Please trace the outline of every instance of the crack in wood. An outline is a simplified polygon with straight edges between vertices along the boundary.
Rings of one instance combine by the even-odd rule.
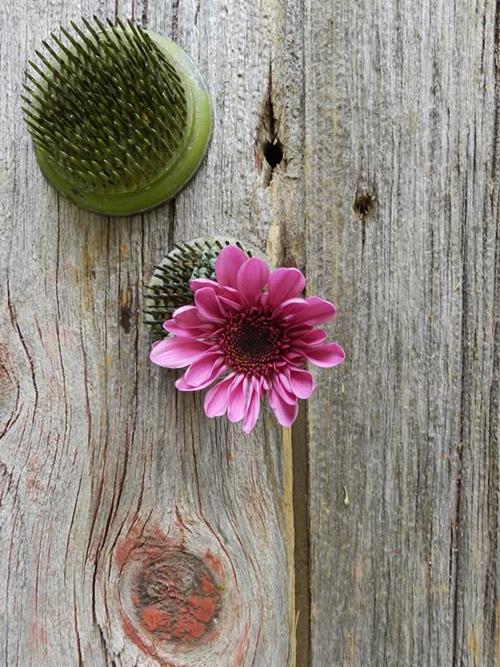
[[[262,186],[266,189],[271,183],[274,172],[277,167],[284,159],[284,147],[279,137],[279,123],[276,117],[273,100],[273,82],[272,65],[270,62],[267,89],[264,99],[258,125],[256,129],[255,152],[255,159],[257,168],[262,176]]]

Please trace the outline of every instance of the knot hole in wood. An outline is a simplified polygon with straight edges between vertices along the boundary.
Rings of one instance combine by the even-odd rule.
[[[130,643],[127,648],[130,656],[137,656],[135,650],[167,667],[194,667],[198,665],[226,665],[226,657],[233,654],[244,655],[248,645],[249,609],[241,610],[241,602],[232,564],[212,532],[191,517],[190,530],[186,530],[186,521],[178,513],[165,532],[152,522],[146,527],[138,522],[116,545],[113,557],[114,566],[103,580],[108,618],[102,618],[103,622],[110,630],[109,643],[122,642],[121,636],[115,635],[119,627]]]
[[[284,146],[279,137],[279,123],[274,106],[273,97],[273,89],[272,70],[270,67],[267,86],[256,130],[255,149],[255,159],[257,168],[261,175],[261,182],[264,187],[268,187],[271,182],[275,168],[284,161]]]
[[[364,185],[360,185],[357,189],[353,206],[353,210],[357,217],[362,221],[373,214],[376,206],[376,196]]]
[[[143,628],[158,640],[172,642],[190,642],[201,639],[210,632],[221,606],[221,595],[208,568],[198,557],[179,550],[166,553],[162,558],[145,560],[138,571],[133,582],[132,601]]]

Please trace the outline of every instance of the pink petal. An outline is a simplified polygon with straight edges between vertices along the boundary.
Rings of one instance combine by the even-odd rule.
[[[298,404],[290,405],[283,400],[279,394],[273,389],[271,389],[268,399],[270,407],[272,408],[280,425],[287,427],[291,425],[295,420],[298,412]]]
[[[289,350],[285,355],[286,362],[288,362],[283,365],[291,366],[289,365],[301,365],[306,363],[305,352],[305,345],[304,348],[300,348]]]
[[[241,302],[242,300],[238,290],[227,286],[220,285],[216,282],[212,280],[200,278],[201,279],[195,279],[190,282],[191,289],[195,292],[208,287],[214,290],[221,303],[226,303],[234,310],[240,310]]]
[[[173,319],[166,321],[163,325],[163,329],[176,336],[180,338],[189,338],[193,339],[200,338],[206,338],[209,334],[206,330],[199,327],[197,328],[192,327],[186,328],[180,325]]]
[[[312,346],[320,344],[326,340],[327,336],[325,331],[321,329],[314,329],[297,338],[296,343],[300,343],[302,345],[310,345]]]
[[[316,296],[306,297],[306,309],[292,318],[293,322],[296,323],[299,321],[305,321],[309,324],[320,324],[329,321],[335,317],[336,311],[334,304]]]
[[[226,311],[231,311],[235,312],[243,310],[242,309],[242,305],[229,300],[223,297],[220,297],[220,301],[222,305],[226,308]]]
[[[242,264],[238,272],[237,281],[238,289],[249,304],[254,304],[257,298],[266,284],[269,274],[269,269],[266,263],[262,260],[256,257],[252,257]]]
[[[260,412],[260,405],[262,389],[259,381],[252,377],[252,381],[250,385],[245,412],[242,430],[247,434],[251,432],[254,428]]]
[[[288,317],[292,315],[301,311],[305,307],[306,301],[304,298],[291,298],[279,304],[276,308],[274,312],[283,316]]]
[[[239,421],[244,418],[245,408],[245,392],[247,381],[243,375],[237,375],[234,379],[229,392],[229,406],[227,415],[230,422],[235,422]]]
[[[177,308],[174,312],[172,318],[177,320],[177,321],[185,326],[198,326],[200,323],[200,319],[198,315],[196,307],[193,305],[188,305]]]
[[[227,367],[223,366],[219,370],[215,377],[212,377],[205,382],[197,386],[193,386],[187,383],[184,378],[184,375],[177,379],[175,383],[176,388],[180,391],[187,392],[193,392],[198,391],[204,389],[210,385],[217,377],[227,370]]]
[[[283,374],[276,374],[273,379],[273,385],[275,390],[287,404],[292,405],[296,403],[297,398],[292,392],[291,386],[289,380],[287,376]]]
[[[336,310],[333,304],[316,296],[312,296],[305,299],[290,299],[282,304],[282,306],[277,308],[277,312],[287,317],[291,325],[296,325],[300,323],[314,324],[318,324],[326,322],[332,319],[335,315]]]
[[[216,290],[220,287],[217,282],[213,280],[204,278],[192,279],[189,284],[192,291],[195,292],[206,287],[210,287]]]
[[[197,359],[209,349],[209,344],[204,342],[177,338],[168,338],[155,345],[151,351],[150,356],[151,361],[160,366],[170,368],[180,368],[188,365]]]
[[[220,284],[235,288],[237,287],[237,280],[238,272],[241,266],[249,257],[240,249],[237,246],[231,245],[223,249],[219,254],[215,263],[215,270],[217,278],[217,282]]]
[[[202,288],[195,293],[195,303],[199,314],[207,320],[219,323],[224,323],[225,316],[218,298],[213,288]]]
[[[291,368],[289,370],[289,379],[292,392],[299,398],[304,399],[308,399],[314,390],[314,379],[310,372],[301,369]]]
[[[340,345],[336,343],[329,343],[316,346],[304,347],[303,350],[304,355],[312,362],[318,366],[323,367],[333,367],[343,362],[345,358],[345,354],[344,351]]]
[[[297,268],[280,268],[271,272],[268,281],[269,301],[269,305],[274,307],[293,297],[297,297],[304,289],[306,281],[302,273]]]
[[[184,374],[184,380],[186,384],[198,389],[201,385],[205,385],[213,381],[222,372],[221,368],[224,362],[224,355],[219,351],[215,351],[204,355],[191,364]]]
[[[222,416],[226,413],[228,406],[229,391],[235,374],[231,374],[224,379],[209,390],[205,396],[204,407],[206,415],[210,417]]]

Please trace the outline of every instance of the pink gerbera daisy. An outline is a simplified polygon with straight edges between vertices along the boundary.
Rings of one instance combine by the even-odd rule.
[[[191,281],[190,286],[194,293],[194,304],[178,308],[163,326],[172,335],[153,346],[150,360],[165,368],[189,367],[175,385],[181,391],[201,390],[223,375],[221,380],[206,393],[204,410],[209,418],[226,414],[231,423],[243,420],[243,432],[252,432],[259,415],[261,400],[265,395],[281,426],[290,426],[298,414],[298,399],[308,399],[314,389],[313,377],[304,367],[308,361],[322,367],[333,367],[345,359],[343,348],[335,342],[325,344],[326,332],[314,326],[331,320],[335,315],[335,305],[318,297],[299,298],[305,286],[304,274],[294,268],[280,268],[270,271],[266,263],[257,257],[250,258],[236,246],[228,246],[221,251],[215,263],[216,280],[196,279]]]

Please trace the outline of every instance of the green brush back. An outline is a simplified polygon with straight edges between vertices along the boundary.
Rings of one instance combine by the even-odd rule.
[[[207,94],[199,77],[185,69],[193,66],[182,51],[169,40],[150,34],[131,22],[126,25],[118,19],[115,24],[108,20],[106,26],[95,16],[92,22],[82,18],[83,28],[71,21],[73,33],[61,27],[61,38],[52,33],[51,40],[43,41],[44,51],[36,51],[41,63],[30,62],[27,78],[24,113],[43,172],[59,190],[84,207],[110,214],[124,214],[151,207],[175,193],[193,173],[203,155],[211,128],[211,113]],[[187,155],[190,168],[182,170],[183,155],[199,132],[195,125],[196,95],[203,96],[202,136],[194,156]],[[129,205],[113,207],[120,195],[126,195]],[[174,176],[159,187],[158,181],[164,181],[170,168]]]

